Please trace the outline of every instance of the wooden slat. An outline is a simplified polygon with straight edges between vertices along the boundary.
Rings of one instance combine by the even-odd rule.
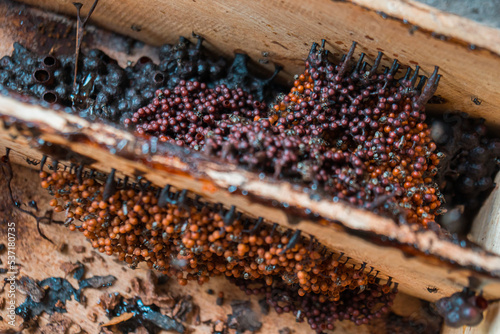
[[[418,0],[386,0],[382,1],[364,0],[350,0],[354,3],[379,12],[382,15],[387,15],[389,18],[403,20],[417,29],[423,29],[447,38],[454,39],[471,47],[475,47],[484,48],[500,55],[500,33],[498,29],[493,27],[489,27],[477,22],[461,16],[449,13],[425,4]],[[463,6],[467,6],[466,1],[461,1]]]
[[[470,236],[471,240],[481,245],[487,250],[500,255],[500,176],[500,172],[495,179],[496,186],[480,210],[473,224]]]
[[[238,50],[246,51],[255,61],[260,59],[285,65],[284,77],[289,78],[303,70],[303,61],[312,42],[325,38],[336,56],[346,52],[353,40],[359,42],[356,55],[365,52],[372,60],[380,50],[386,53],[383,62],[386,66],[396,57],[405,65],[420,65],[426,74],[433,70],[434,65],[440,66],[443,76],[437,94],[445,99],[445,103],[429,107],[438,110],[462,110],[472,115],[486,118],[491,125],[500,125],[500,115],[497,111],[500,104],[500,56],[500,31],[493,28],[487,27],[457,16],[439,11],[413,1],[393,0],[353,1],[360,4],[340,1],[322,0],[296,1],[292,0],[256,0],[226,1],[222,0],[184,1],[155,0],[151,1],[121,0],[101,0],[92,18],[94,22],[104,27],[156,45],[177,40],[179,35],[190,36],[193,31],[204,36],[214,49],[229,55]],[[71,2],[44,0],[23,0],[29,3],[56,11],[75,15],[75,10]],[[390,13],[395,19],[379,14],[379,10]],[[89,9],[93,0],[84,0],[85,8]],[[481,45],[481,49],[471,50],[469,44]],[[453,37],[446,40],[440,40],[443,34]],[[131,26],[140,27],[140,31],[133,30]],[[410,22],[404,24],[402,18]],[[415,30],[414,25],[420,28]]]

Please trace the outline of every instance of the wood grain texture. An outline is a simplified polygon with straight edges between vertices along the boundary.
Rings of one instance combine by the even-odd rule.
[[[92,167],[105,172],[115,168],[123,174],[131,176],[141,175],[159,187],[170,184],[179,189],[187,189],[213,202],[220,202],[228,207],[235,205],[238,209],[252,217],[261,216],[269,222],[275,222],[288,228],[301,230],[316,237],[318,241],[330,248],[347,254],[356,263],[366,262],[382,272],[382,277],[392,276],[403,292],[432,301],[461,290],[468,284],[468,277],[473,276],[484,282],[485,293],[489,296],[500,297],[500,281],[484,275],[474,270],[486,272],[498,277],[500,273],[500,257],[477,250],[468,249],[442,239],[432,232],[415,233],[407,226],[399,226],[393,221],[366,211],[324,199],[311,199],[308,194],[286,182],[277,182],[257,175],[228,164],[186,152],[181,148],[169,144],[157,145],[155,155],[149,152],[150,142],[137,139],[131,134],[103,124],[90,123],[78,117],[60,112],[26,104],[7,97],[0,97],[0,118],[7,126],[0,133],[0,147],[11,147],[14,161],[26,163],[26,156],[32,159],[41,159],[41,151],[47,150],[49,142],[55,152],[65,149],[80,155],[80,159],[90,158],[95,160]],[[315,222],[295,212],[287,213],[281,204],[300,210],[307,208],[325,218],[338,223]],[[429,292],[428,287],[439,289],[436,293]],[[229,191],[230,187],[236,187],[236,192]]]
[[[499,30],[487,27],[457,16],[438,11],[412,1],[399,0],[353,1],[360,4],[327,0],[296,1],[292,0],[256,0],[226,1],[222,0],[182,1],[153,0],[149,1],[121,0],[101,0],[92,18],[93,22],[101,26],[133,37],[155,45],[176,41],[179,35],[190,36],[193,31],[205,37],[212,48],[227,55],[240,51],[246,52],[256,61],[273,63],[281,64],[285,68],[282,77],[288,79],[303,70],[303,63],[312,42],[327,39],[327,44],[337,58],[347,51],[353,40],[359,42],[355,55],[365,52],[372,61],[379,50],[385,53],[382,64],[387,65],[396,57],[403,65],[420,65],[427,76],[437,64],[443,76],[437,94],[446,100],[443,104],[430,105],[428,108],[440,111],[451,110],[462,110],[472,115],[486,118],[490,125],[500,125],[500,113],[498,113],[500,84]],[[63,0],[23,0],[25,2],[74,16],[75,10],[71,2]],[[84,0],[84,13],[94,0]],[[471,50],[469,44],[481,45],[481,49]],[[379,10],[388,13],[394,17],[378,14]]]
[[[470,236],[473,241],[481,245],[486,249],[496,254],[500,254],[500,176],[500,172],[495,179],[496,186],[482,207],[477,216],[472,227],[471,234]]]
[[[350,0],[354,3],[404,21],[418,29],[424,29],[438,35],[445,36],[467,44],[471,46],[483,48],[490,50],[496,54],[500,54],[500,34],[498,29],[484,25],[473,20],[454,14],[449,13],[423,3],[417,0],[386,0],[382,1],[364,0]],[[462,6],[467,6],[467,2],[461,1]]]

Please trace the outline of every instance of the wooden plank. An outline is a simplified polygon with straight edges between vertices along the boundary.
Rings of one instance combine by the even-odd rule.
[[[125,139],[129,142],[134,142],[133,149],[135,156],[128,159],[118,158],[87,143],[70,143],[67,135],[76,129],[67,124],[76,120],[72,118],[62,117],[58,133],[48,133],[42,138],[66,146],[84,155],[94,157],[93,153],[97,152],[99,162],[93,166],[107,172],[113,165],[127,174],[133,175],[138,171],[144,172],[147,178],[152,180],[160,186],[166,182],[206,195],[211,199],[221,201],[228,205],[236,204],[250,214],[263,212],[268,221],[276,221],[286,227],[290,217],[281,210],[272,208],[267,205],[255,202],[247,197],[230,195],[226,190],[229,186],[238,186],[240,190],[247,190],[267,201],[273,199],[281,201],[291,195],[292,199],[286,203],[300,207],[313,207],[325,217],[338,220],[341,224],[330,226],[322,226],[308,220],[302,220],[292,228],[301,228],[315,236],[326,245],[339,251],[343,251],[356,259],[358,263],[366,261],[375,266],[401,283],[401,290],[429,300],[433,300],[460,290],[467,282],[467,277],[471,275],[485,280],[485,292],[487,296],[496,297],[500,295],[500,285],[487,277],[468,269],[457,269],[461,266],[472,266],[480,264],[478,268],[489,271],[498,271],[498,258],[483,253],[465,250],[437,239],[430,234],[416,235],[410,231],[396,226],[392,221],[380,218],[363,211],[335,204],[322,202],[315,205],[307,196],[294,189],[290,189],[288,185],[278,185],[253,179],[251,175],[236,169],[226,169],[211,161],[205,162],[207,167],[206,173],[196,180],[183,173],[190,168],[185,162],[168,157],[164,159],[153,156],[148,166],[133,160],[143,158],[136,152],[141,150],[141,143],[135,143],[134,138],[122,133],[118,133],[118,137],[112,138],[106,135],[117,135],[112,131],[103,136],[99,136],[97,128],[91,129],[92,139],[98,138],[100,144],[112,145],[117,143],[117,139]],[[40,158],[40,153],[33,146],[33,142],[21,136],[14,140],[12,137],[2,136],[0,143],[0,150],[7,146],[14,149],[13,156],[15,161],[25,161],[25,154],[32,158]],[[284,61],[287,66],[287,75],[300,70],[302,60],[297,58],[293,59],[293,55],[300,49],[305,52],[308,46],[289,45],[293,53],[280,59],[282,51],[280,39],[266,45],[266,49],[274,50],[268,58],[278,62]],[[378,245],[379,238],[374,238],[369,241],[358,235],[349,232],[358,231],[381,234],[388,233],[389,237],[402,244],[414,244],[417,248],[417,256],[408,259],[406,254],[401,250]],[[25,258],[28,262],[41,263],[50,267],[53,273],[56,264],[46,259],[51,257],[48,252],[43,257]],[[292,323],[286,320],[274,322],[265,322],[265,332],[277,332],[281,325]],[[284,36],[284,28],[278,26],[276,36],[284,37],[288,44],[301,40],[295,36]],[[6,99],[0,101],[7,105],[6,109],[12,107],[21,113],[34,111],[21,105],[10,105],[11,101]],[[78,319],[84,323],[89,321],[82,319],[84,314],[79,306],[70,304],[71,314],[76,314]],[[33,274],[37,278],[43,278],[38,265],[27,268],[26,272]],[[370,20],[376,21],[381,19],[369,11],[361,10],[361,14]],[[455,267],[445,265],[435,258],[440,257],[448,261],[458,261],[460,265]],[[192,291],[201,299],[200,303],[207,303],[207,298],[202,296],[202,292],[199,288]],[[414,56],[405,55],[409,63],[423,55],[418,54]],[[259,48],[244,50],[258,57]],[[438,293],[432,294],[426,290],[431,287],[438,287]],[[214,36],[213,43],[216,47],[221,42],[220,37]],[[210,332],[209,328],[195,329],[195,333]],[[123,53],[117,54],[122,65],[128,57],[123,57]],[[306,27],[306,35],[313,36],[319,36],[318,31],[308,32]],[[441,108],[460,105],[457,101],[450,104],[443,104]],[[38,114],[40,121],[51,113],[43,112]],[[449,82],[445,79],[445,94],[449,93]],[[307,12],[303,14],[309,18],[317,12]],[[254,17],[264,10],[259,7],[257,12],[251,13]],[[223,44],[223,51],[228,53],[232,50]],[[152,167],[168,168],[168,172],[158,170]],[[225,283],[215,280],[215,286],[221,286]],[[362,43],[363,49],[374,43]],[[485,61],[482,52],[479,67]],[[455,88],[459,91],[469,89],[460,86]],[[495,35],[493,30],[490,35],[490,40],[494,40]],[[431,252],[432,256],[426,257],[422,255],[426,252]],[[293,328],[298,332],[304,331],[303,327]],[[361,36],[362,32],[356,28],[356,36]],[[15,40],[15,34],[11,34],[9,42]],[[488,119],[496,123],[495,114]],[[462,21],[450,20],[455,26]],[[346,11],[353,15],[359,9]],[[347,36],[345,29],[338,36]],[[449,33],[455,32],[460,38],[461,29]],[[208,12],[203,9],[202,13],[205,19]],[[340,334],[344,330],[348,332],[353,331],[341,327]],[[431,68],[432,62],[428,61],[426,67]],[[169,31],[168,38],[176,36]],[[450,68],[456,64],[452,58]],[[457,79],[454,71],[451,78]],[[58,230],[55,234],[64,237]],[[90,331],[97,330],[94,324]],[[29,250],[31,245],[27,244],[25,249]],[[23,115],[14,112],[16,117]],[[488,317],[495,312],[490,310]],[[450,17],[443,17],[443,22]],[[368,40],[373,37],[363,36]],[[84,130],[90,127],[87,123]],[[54,251],[48,248],[51,255]],[[312,23],[306,23],[307,28]],[[463,42],[467,39],[465,33]],[[71,235],[72,243],[75,237]],[[47,126],[55,125],[50,122]],[[5,46],[5,39],[1,44]],[[396,16],[397,12],[390,13]],[[424,19],[430,17],[423,15]],[[247,21],[245,27],[249,28]],[[390,50],[395,51],[391,45]],[[118,272],[119,264],[115,270]],[[379,43],[381,38],[376,38]],[[472,101],[467,101],[464,106]],[[400,1],[392,1],[393,4]],[[350,43],[344,43],[343,47]],[[75,123],[80,124],[78,119]],[[160,7],[165,4],[161,2]],[[216,11],[217,15],[222,13]],[[421,38],[420,43],[425,39]]]
[[[472,47],[484,48],[500,55],[500,34],[497,28],[487,26],[464,17],[446,12],[431,6],[425,4],[421,1],[417,0],[387,0],[383,1],[361,0],[351,0],[351,2],[378,12],[391,18],[396,19],[403,20],[417,29],[423,29],[432,32],[440,38],[442,36],[459,41]],[[467,7],[466,3],[462,0],[462,6]]]
[[[439,66],[443,75],[437,94],[443,98],[446,103],[428,106],[435,110],[462,110],[472,115],[486,118],[490,125],[500,125],[500,115],[497,111],[500,100],[500,82],[499,31],[451,14],[438,11],[412,1],[397,0],[355,1],[356,3],[326,0],[295,1],[291,0],[246,0],[231,2],[220,0],[188,1],[171,1],[159,0],[138,2],[134,0],[108,0],[101,1],[92,17],[93,22],[101,26],[156,45],[175,41],[179,35],[190,36],[193,31],[205,37],[212,48],[229,55],[238,50],[246,52],[256,61],[278,63],[286,67],[282,77],[288,79],[303,70],[303,63],[312,42],[326,37],[328,46],[337,57],[346,52],[353,40],[360,42],[355,55],[365,52],[373,60],[379,50],[385,53],[382,64],[387,65],[396,57],[405,65],[420,65],[426,74],[432,71],[435,65]],[[71,2],[44,0],[23,0],[29,3],[55,11],[75,15],[75,10]],[[379,14],[379,9],[391,14],[394,18]],[[93,0],[84,0],[85,8],[89,8]],[[471,51],[470,44],[481,46]],[[414,24],[421,28],[415,30]]]
[[[487,250],[500,255],[500,172],[495,179],[496,186],[482,207],[474,221],[470,235],[471,240],[481,245]]]
[[[0,117],[6,125],[15,120],[21,121],[0,131],[1,146],[7,146],[13,149],[13,156],[20,155],[16,161],[25,161],[25,156],[40,160],[42,151],[47,149],[39,142],[51,143],[56,151],[65,148],[84,157],[96,160],[91,167],[107,172],[114,168],[132,177],[139,174],[161,188],[167,183],[181,189],[186,189],[201,195],[209,201],[220,202],[228,207],[234,205],[250,216],[262,216],[269,222],[276,222],[288,228],[303,230],[331,249],[345,253],[359,263],[366,262],[375,267],[387,276],[392,276],[400,285],[401,291],[432,301],[460,290],[468,284],[468,277],[473,276],[484,282],[486,295],[494,297],[500,296],[500,280],[480,274],[477,270],[496,276],[500,275],[500,257],[477,250],[468,249],[439,238],[434,232],[415,233],[407,226],[399,226],[391,220],[377,216],[369,212],[326,200],[312,200],[309,195],[285,182],[276,182],[230,165],[200,156],[188,154],[181,148],[167,144],[157,146],[155,155],[143,151],[146,143],[151,148],[151,143],[137,139],[131,134],[103,124],[90,123],[78,117],[60,112],[22,103],[7,97],[0,97]],[[288,213],[280,205],[286,202],[287,207],[302,210],[307,208],[325,218],[338,223],[316,222],[292,212]],[[439,288],[437,293],[430,293],[433,287]],[[237,192],[228,191],[230,187],[237,187]],[[381,245],[382,240],[392,241]],[[289,225],[291,219],[295,224]]]

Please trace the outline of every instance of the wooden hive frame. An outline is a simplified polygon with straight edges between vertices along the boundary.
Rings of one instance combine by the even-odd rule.
[[[187,154],[181,149],[168,145],[161,145],[151,152],[154,143],[138,140],[129,133],[99,124],[93,124],[72,115],[27,104],[2,96],[0,100],[0,115],[4,127],[0,131],[0,149],[10,147],[13,162],[26,164],[26,156],[40,160],[44,147],[39,140],[96,160],[92,167],[106,172],[115,167],[123,175],[135,176],[139,173],[156,185],[162,186],[168,183],[230,206],[234,205],[252,217],[257,212],[267,220],[294,229],[298,228],[318,238],[320,242],[335,250],[344,252],[360,263],[365,261],[381,270],[386,279],[389,275],[399,282],[403,292],[432,301],[467,287],[470,275],[481,280],[486,297],[500,298],[500,272],[500,257],[483,251],[465,248],[438,238],[431,232],[416,234],[406,227],[362,210],[324,200],[314,201],[301,191],[287,183],[278,183],[215,160]],[[492,28],[487,28],[465,19],[433,10],[412,1],[336,2],[317,0],[306,2],[242,1],[229,7],[224,1],[213,1],[186,3],[159,1],[145,2],[138,6],[133,5],[131,0],[119,1],[102,1],[92,19],[102,26],[157,45],[175,40],[180,35],[188,35],[193,31],[204,36],[213,48],[227,54],[242,49],[255,59],[262,58],[265,51],[268,61],[284,65],[283,79],[299,72],[311,41],[327,38],[331,48],[338,51],[337,56],[346,51],[352,40],[361,42],[357,52],[365,52],[373,58],[377,49],[388,55],[383,60],[388,64],[394,56],[404,64],[419,65],[428,72],[437,64],[444,75],[437,93],[446,103],[430,106],[434,111],[459,109],[473,115],[485,117],[490,125],[498,125],[500,121],[496,108],[500,83],[491,69],[500,68],[499,32]],[[302,216],[293,219],[295,212],[270,205],[274,201],[299,210],[306,208],[335,223],[324,225]],[[478,241],[490,250],[498,252],[497,244],[480,239],[489,220],[479,216],[473,232]],[[74,13],[74,7],[67,2],[27,1],[59,12]],[[3,29],[0,49],[7,53],[16,33]],[[450,37],[445,40],[432,37],[431,32]],[[129,28],[133,25],[141,25],[140,33]],[[428,287],[438,287],[437,293],[429,293]],[[238,189],[236,195],[227,189],[231,186]],[[165,14],[170,13],[171,20],[163,20]],[[224,24],[214,22],[224,16]],[[476,50],[470,50],[470,44],[476,44]],[[128,57],[117,53],[122,61]],[[185,17],[196,17],[186,22]],[[490,204],[494,213],[497,206]],[[88,9],[90,1],[84,1]]]

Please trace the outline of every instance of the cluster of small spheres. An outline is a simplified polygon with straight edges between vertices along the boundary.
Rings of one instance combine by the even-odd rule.
[[[142,57],[134,64],[123,68],[113,59],[100,50],[93,49],[81,54],[76,79],[77,86],[73,88],[75,63],[74,55],[38,55],[18,43],[14,43],[14,50],[12,56],[4,56],[0,61],[0,84],[13,91],[37,97],[49,104],[55,103],[71,108],[69,112],[74,112],[85,118],[106,120],[120,123],[131,115],[133,111],[144,106],[153,98],[156,90],[173,88],[183,81],[199,81],[212,86],[224,84],[233,88],[242,87],[263,100],[282,88],[272,82],[279,69],[270,78],[264,79],[253,76],[247,66],[249,58],[244,54],[236,54],[232,63],[221,57],[215,58],[211,56],[202,44],[203,38],[196,36],[199,41],[195,44],[182,36],[176,45],[166,44],[159,48],[158,53],[160,62],[156,64],[148,57]]]
[[[438,312],[444,319],[447,325],[451,327],[458,328],[464,326],[476,326],[482,321],[484,309],[485,311],[489,303],[481,295],[477,296],[471,291],[464,290],[460,292],[455,293],[449,297],[442,298],[436,302],[436,307]]]
[[[272,286],[265,286],[265,284],[257,282],[231,279],[235,284],[248,295],[265,294],[266,303],[275,309],[278,314],[287,313],[293,313],[297,322],[302,322],[307,320],[312,329],[319,333],[329,330],[335,329],[334,322],[337,321],[349,320],[358,325],[368,324],[373,319],[380,318],[388,313],[398,290],[396,283],[391,289],[391,283],[380,285],[375,277],[371,276],[366,289],[360,290],[350,290],[345,292],[341,302],[321,299],[321,297],[315,294],[297,295],[296,290],[285,283],[279,283]]]
[[[42,187],[48,190],[55,197],[50,203],[56,212],[66,212],[69,228],[83,233],[99,251],[109,255],[116,254],[119,259],[133,266],[141,262],[177,279],[182,286],[193,280],[203,285],[212,276],[221,275],[250,282],[261,281],[270,287],[279,284],[290,287],[294,298],[305,297],[307,301],[314,296],[314,302],[323,305],[336,305],[343,310],[342,319],[349,319],[363,324],[381,311],[375,307],[375,300],[389,302],[396,291],[390,288],[390,284],[383,286],[376,283],[373,269],[349,264],[342,254],[332,253],[315,241],[302,236],[300,230],[293,231],[242,216],[232,207],[225,211],[221,205],[210,205],[190,196],[186,191],[172,191],[170,186],[160,189],[114,181],[114,173],[110,173],[106,182],[100,182],[87,173],[74,169],[40,173]],[[344,310],[342,305],[346,305],[358,299],[358,304]],[[338,319],[333,317],[320,319],[326,324]],[[352,294],[359,296],[351,301]],[[292,309],[301,309],[300,304]],[[349,303],[344,297],[349,296]]]
[[[231,90],[224,86],[211,89],[199,82],[182,82],[173,90],[158,91],[154,100],[146,107],[140,108],[126,124],[133,124],[139,134],[148,133],[181,145],[189,145],[209,154],[258,172],[311,187],[340,200],[397,218],[401,222],[406,222],[417,228],[426,227],[435,220],[435,215],[441,204],[439,189],[433,181],[439,160],[425,120],[424,105],[433,94],[440,78],[436,69],[428,80],[422,75],[417,85],[418,67],[412,75],[411,68],[399,81],[395,77],[399,66],[397,62],[380,74],[378,70],[381,52],[369,70],[363,54],[356,65],[350,63],[354,51],[355,43],[343,61],[336,65],[328,59],[328,51],[315,44],[308,57],[305,72],[297,77],[289,94],[280,96],[270,109],[241,90]]]
[[[494,187],[494,178],[499,169],[500,147],[500,139],[488,136],[484,119],[470,117],[464,113],[453,112],[434,116],[429,120],[431,135],[439,150],[443,155],[435,178],[444,196],[446,213],[438,217],[437,222],[450,232],[462,235],[467,234],[472,221],[487,196]]]
[[[232,124],[259,118],[266,110],[266,104],[258,101],[240,88],[230,89],[224,84],[209,89],[206,84],[195,81],[187,81],[181,80],[178,86],[172,89],[157,90],[152,103],[140,109],[129,118],[124,120],[125,125],[134,126],[137,133],[141,135],[147,134],[157,136],[161,142],[171,142],[180,146],[188,146],[196,150],[200,150],[208,140],[215,140],[222,145],[222,138],[227,135]]]
[[[374,209],[377,205],[396,216],[404,212],[403,219],[409,223],[419,223],[426,226],[435,219],[435,213],[441,204],[439,190],[433,180],[439,161],[435,145],[432,141],[425,119],[424,105],[433,94],[438,84],[437,68],[428,80],[422,75],[417,85],[419,67],[412,74],[410,68],[402,79],[396,80],[395,76],[399,66],[396,61],[382,72],[377,70],[382,56],[380,52],[373,65],[368,69],[362,53],[356,65],[349,66],[356,44],[354,43],[342,62],[336,65],[330,61],[324,46],[313,45],[307,61],[305,73],[298,76],[290,93],[274,105],[274,119],[291,132],[320,137],[328,148],[317,164],[316,182],[323,182],[324,189],[354,204]]]
[[[78,91],[72,92],[72,70],[74,65],[70,56],[38,56],[16,43],[12,57],[7,56],[0,60],[0,81],[11,89],[35,95],[48,102],[71,106],[83,116],[116,121],[134,129],[138,134],[156,136],[161,140],[192,148],[260,173],[297,183],[332,197],[335,202],[339,200],[396,218],[399,222],[410,223],[416,229],[427,226],[434,221],[442,201],[438,188],[433,180],[439,161],[425,121],[424,104],[433,95],[439,80],[436,69],[427,82],[422,75],[417,85],[418,67],[412,76],[410,69],[399,81],[395,78],[399,66],[396,61],[391,68],[379,71],[381,52],[372,66],[365,62],[363,53],[356,64],[351,64],[355,44],[339,64],[332,63],[325,47],[314,44],[308,57],[305,72],[297,77],[288,95],[280,95],[269,109],[262,99],[273,92],[271,81],[255,78],[247,69],[248,56],[237,54],[231,66],[222,58],[211,60],[202,45],[202,40],[199,36],[196,45],[182,37],[177,45],[165,45],[159,49],[160,64],[156,65],[149,58],[142,58],[134,65],[123,69],[112,59],[99,50],[93,50],[82,56],[82,65],[77,73]]]

